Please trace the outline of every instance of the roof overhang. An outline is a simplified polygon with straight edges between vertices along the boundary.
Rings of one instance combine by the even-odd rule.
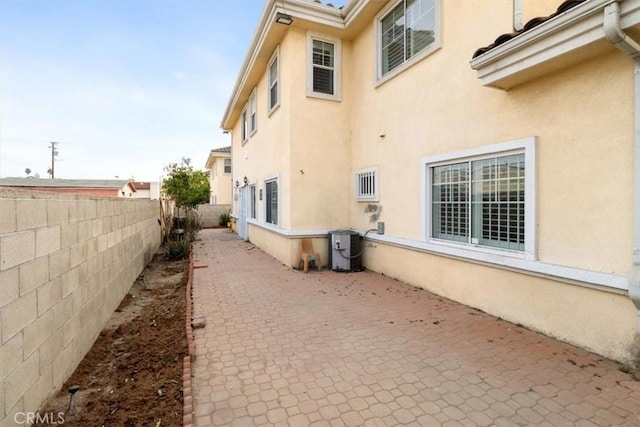
[[[220,158],[229,158],[231,157],[231,153],[227,152],[219,152],[212,150],[211,150],[208,157],[205,165],[205,169],[210,170],[213,166],[215,159]]]
[[[352,40],[361,31],[363,27],[371,22],[371,18],[384,6],[387,0],[350,0],[342,9],[309,0],[267,0],[249,49],[242,66],[226,108],[220,127],[225,130],[231,130],[251,92],[260,79],[276,46],[280,43],[290,27],[320,32],[347,40]],[[289,26],[277,23],[275,18],[279,12],[292,16],[294,22]]]
[[[573,65],[606,52],[616,50],[607,40],[604,31],[604,7],[616,0],[589,0],[490,50],[474,59],[470,63],[483,85],[507,90],[533,79]],[[637,27],[640,22],[640,0],[627,0],[620,3],[621,9],[620,26],[633,34],[638,31]]]

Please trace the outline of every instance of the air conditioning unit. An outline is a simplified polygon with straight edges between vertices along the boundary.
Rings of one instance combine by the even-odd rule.
[[[335,230],[329,232],[330,247],[329,248],[329,263],[333,271],[344,272],[362,271],[362,248],[359,233],[353,230]]]

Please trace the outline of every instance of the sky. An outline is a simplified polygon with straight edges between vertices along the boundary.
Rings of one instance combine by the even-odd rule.
[[[196,169],[203,169],[210,149],[231,145],[230,136],[222,133],[220,122],[266,0],[0,0],[0,177],[26,177],[25,168],[45,179],[51,163],[51,141],[58,142],[54,178],[77,179],[133,179],[141,181],[158,181],[166,165],[189,158]],[[346,1],[332,1],[337,7]]]

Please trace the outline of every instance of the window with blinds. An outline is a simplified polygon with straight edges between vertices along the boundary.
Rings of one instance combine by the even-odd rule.
[[[269,64],[268,71],[269,95],[269,111],[272,111],[275,107],[279,105],[279,76],[278,53],[277,50]]]
[[[252,134],[257,131],[257,107],[256,92],[255,87],[249,99],[249,133]]]
[[[265,191],[266,195],[265,206],[265,218],[266,222],[276,225],[278,224],[278,184],[277,180],[273,180],[265,183]]]
[[[359,171],[355,174],[356,183],[355,181],[356,199],[362,201],[373,201],[378,200],[378,172],[377,168],[368,169]]]
[[[381,19],[379,24],[380,66],[380,76],[385,75],[416,56],[435,42],[436,21],[436,0],[403,0]]]
[[[226,174],[230,174],[231,172],[231,159],[227,159],[229,158],[225,159],[224,160],[224,173]]]
[[[335,62],[335,47],[333,43],[320,40],[313,40],[313,50],[312,54],[313,72],[312,80],[313,92],[322,93],[332,95],[335,93],[334,84]]]
[[[432,237],[447,240],[511,250],[523,251],[525,247],[525,155],[523,153],[498,157],[486,158],[458,163],[436,166],[431,168],[431,193]]]
[[[241,119],[241,138],[242,142],[246,142],[248,138],[248,130],[247,113],[246,106],[245,108],[242,112]]]

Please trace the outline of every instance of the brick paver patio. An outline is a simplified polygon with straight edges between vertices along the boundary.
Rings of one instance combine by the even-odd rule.
[[[193,366],[195,426],[252,426],[256,425],[311,426],[490,426],[535,425],[550,426],[640,426],[640,383],[618,369],[618,365],[587,352],[375,273],[364,272],[347,274],[328,271],[304,273],[292,270],[226,230],[203,230],[194,246],[194,316],[205,316],[206,328],[194,330],[197,358]]]

